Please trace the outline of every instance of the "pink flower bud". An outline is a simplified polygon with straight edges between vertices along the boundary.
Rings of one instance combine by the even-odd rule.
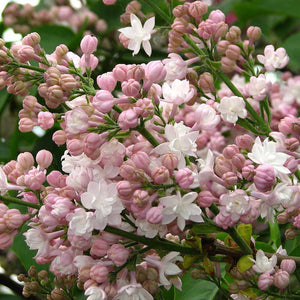
[[[296,151],[298,148],[300,143],[298,139],[293,137],[291,138],[286,138],[285,141],[285,145],[287,149],[287,150],[292,151]]]
[[[135,128],[138,124],[138,117],[136,113],[133,109],[129,109],[120,113],[118,120],[118,123],[121,129],[123,130],[127,130],[131,128]]]
[[[273,284],[273,280],[274,280],[273,276],[268,273],[263,273],[265,274],[260,275],[258,279],[258,286],[260,290],[266,290]]]
[[[237,175],[233,172],[227,172],[222,175],[222,179],[223,179],[226,185],[227,186],[231,186],[236,184],[238,180],[238,179]]]
[[[203,190],[205,191],[202,191],[198,194],[197,203],[200,207],[210,207],[212,203],[216,203],[218,202],[218,198],[217,198],[209,191]]]
[[[298,161],[292,156],[288,158],[284,164],[284,167],[287,167],[290,171],[291,173],[295,173],[298,169]]]
[[[112,5],[116,3],[116,0],[103,0],[103,3],[106,5]]]
[[[225,36],[228,30],[228,26],[225,22],[221,22],[217,24],[216,29],[214,35],[214,40],[216,41],[221,38]]]
[[[249,150],[249,151],[251,150],[254,143],[254,142],[253,138],[249,135],[247,134],[243,134],[245,135],[237,136],[235,140],[235,141],[238,147],[242,149]]]
[[[112,94],[108,91],[104,90],[98,90],[92,100],[92,105],[99,111],[103,113],[105,113],[109,112],[112,108],[114,104],[114,98]]]
[[[0,249],[3,250],[8,248],[12,246],[14,239],[18,232],[19,231],[15,230],[11,232],[8,232],[0,233]]]
[[[127,76],[128,66],[123,64],[119,64],[115,66],[112,72],[115,79],[118,81],[122,82],[127,79]]]
[[[142,98],[144,99],[139,99],[136,103],[136,105],[135,109],[138,114],[143,117],[147,117],[153,114],[154,112],[154,106],[152,100],[148,98]]]
[[[54,125],[54,121],[53,114],[49,112],[39,112],[38,115],[38,124],[42,129],[46,130],[50,128]]]
[[[161,224],[161,222],[163,217],[162,212],[163,207],[164,206],[160,205],[156,207],[152,207],[147,211],[146,215],[146,219],[149,223],[154,224]]]
[[[119,181],[117,184],[117,186],[118,196],[122,198],[122,199],[126,199],[130,198],[133,194],[134,190],[132,184],[128,181]]]
[[[216,23],[225,22],[225,15],[222,11],[218,10],[215,10],[210,13],[208,18],[214,22]]]
[[[22,44],[24,45],[28,45],[33,47],[37,46],[40,42],[41,39],[39,34],[35,32],[28,34],[22,39]]]
[[[199,80],[199,84],[202,89],[204,93],[209,93],[214,91],[215,89],[213,76],[210,73],[206,72],[202,74],[201,73]]]
[[[97,79],[97,84],[101,89],[106,90],[110,92],[112,92],[115,88],[117,81],[113,75],[112,71],[98,76]]]
[[[135,206],[139,207],[143,207],[149,203],[150,197],[148,192],[143,190],[136,190],[133,194],[132,202]]]
[[[226,146],[223,150],[223,152],[222,152],[225,158],[230,159],[235,155],[239,153],[239,150],[237,146],[233,144]]]
[[[160,167],[156,167],[152,170],[151,175],[152,179],[153,177],[154,182],[158,184],[162,184],[168,181],[170,175],[168,169],[166,167],[162,166]]]
[[[288,286],[289,282],[289,273],[283,270],[281,270],[279,269],[274,275],[274,285],[278,288],[282,290],[286,288]]]
[[[228,57],[230,59],[234,61],[239,59],[240,54],[241,50],[240,47],[239,47],[235,45],[229,45],[225,53],[226,57]]]
[[[207,4],[201,1],[195,1],[189,4],[188,11],[191,16],[195,18],[199,18],[207,12],[208,8]]]
[[[122,87],[122,91],[126,96],[133,97],[137,97],[141,94],[140,93],[141,86],[139,82],[133,79],[130,79],[127,81],[122,82],[121,87]]]
[[[125,179],[129,181],[137,181],[138,177],[137,176],[137,169],[133,162],[130,160],[126,160],[121,166],[119,170],[120,175]]]
[[[80,83],[76,81],[74,77],[70,74],[61,74],[60,78],[59,79],[59,84],[62,88],[63,90],[68,92],[76,88],[80,85]]]
[[[30,152],[26,152],[19,154],[17,158],[17,162],[19,166],[23,170],[29,170],[32,166],[33,168],[34,162],[34,158]]]
[[[27,118],[24,118],[20,119],[18,126],[19,124],[19,130],[24,133],[27,132],[31,132],[33,128],[35,125],[35,124],[31,119]]]
[[[108,270],[105,266],[98,265],[94,265],[90,270],[90,278],[97,282],[98,283],[104,283],[108,278],[109,271]]]
[[[97,48],[98,41],[96,37],[93,37],[89,35],[85,35],[80,44],[80,47],[83,53],[86,54],[92,54]]]
[[[216,50],[217,48],[218,53],[222,54],[226,54],[225,53],[227,49],[230,44],[229,42],[225,40],[222,40],[218,42],[217,46]]]
[[[187,188],[193,183],[194,179],[193,174],[191,170],[187,168],[182,168],[175,172],[175,177],[176,181],[181,188]]]
[[[161,157],[161,159],[162,165],[168,169],[169,171],[173,171],[178,165],[178,157],[174,154],[170,152],[165,154]]]
[[[61,188],[66,186],[66,176],[68,175],[64,175],[58,171],[52,171],[52,172],[48,174],[47,178],[47,182],[52,186],[56,187],[60,187]]]
[[[53,159],[52,153],[46,150],[41,150],[37,153],[36,157],[36,161],[40,167],[47,169],[51,164]]]
[[[4,203],[0,203],[0,217],[2,218],[8,210],[8,208]]]
[[[230,42],[231,43],[236,43],[240,41],[241,37],[241,29],[239,27],[235,26],[231,26],[230,30],[229,31],[226,35],[226,40]]]
[[[52,139],[52,140],[56,143],[54,144],[61,145],[65,144],[66,140],[66,136],[64,131],[62,130],[58,130],[53,134]]]
[[[281,261],[280,268],[284,271],[285,271],[290,274],[294,273],[294,272],[296,269],[296,264],[294,260],[290,259],[285,259]]]
[[[258,190],[262,192],[266,192],[270,190],[273,184],[274,185],[276,182],[276,175],[275,171],[273,167],[269,165],[264,164],[259,166],[258,166],[255,171],[254,182],[255,185]]]
[[[150,162],[150,158],[148,154],[142,151],[138,151],[138,152],[132,155],[131,158],[132,160],[136,166],[136,167],[145,171],[147,171],[149,167]]]
[[[103,142],[100,135],[92,132],[92,133],[87,134],[84,139],[85,145],[87,147],[90,149],[94,149],[95,150],[100,147]]]
[[[152,82],[153,83],[158,83],[162,81],[166,76],[166,71],[165,67],[161,61],[151,61],[151,62],[147,64],[145,68],[145,72],[146,78]]]
[[[253,41],[251,42],[258,40],[261,36],[261,29],[259,27],[255,26],[250,26],[247,30],[247,35],[250,41]]]
[[[36,56],[35,52],[33,48],[34,47],[32,47],[28,45],[24,45],[20,47],[21,48],[17,51],[18,53],[18,59],[21,63],[25,63],[29,61],[30,60],[34,59]]]
[[[129,79],[131,78],[137,81],[144,79],[145,75],[145,71],[143,67],[138,65],[134,65],[128,66],[127,78]]]
[[[19,210],[15,209],[9,209],[5,214],[3,217],[7,227],[10,230],[18,229],[23,223],[26,219],[26,216],[21,214]]]
[[[77,156],[83,153],[84,148],[84,144],[82,140],[76,139],[72,139],[67,142],[67,148],[69,152],[72,156]]]
[[[109,250],[107,252],[108,258],[111,259],[115,266],[122,266],[126,262],[128,258],[130,253],[129,249],[120,244],[113,244]]]
[[[109,248],[109,244],[105,241],[101,239],[96,239],[98,240],[95,240],[92,246],[90,251],[91,255],[98,257],[102,257],[106,255]]]
[[[232,157],[231,161],[232,161],[233,166],[239,170],[240,170],[244,167],[246,159],[245,158],[243,154],[239,153],[237,154],[236,154]]]
[[[230,59],[227,57],[222,57],[221,59],[221,63],[222,65],[221,70],[225,73],[231,73],[233,71],[236,64],[236,62],[235,61]]]
[[[285,224],[289,222],[289,217],[288,213],[284,211],[284,212],[277,215],[276,219],[279,224]]]

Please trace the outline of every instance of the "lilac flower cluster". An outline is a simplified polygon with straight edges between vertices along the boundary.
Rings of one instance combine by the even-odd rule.
[[[24,234],[29,248],[37,251],[35,259],[39,264],[50,263],[50,270],[56,277],[76,275],[78,286],[84,289],[87,299],[156,299],[161,287],[181,289],[180,275],[193,268],[192,277],[200,278],[220,277],[220,261],[229,262],[228,272],[234,280],[224,292],[228,299],[249,299],[254,290],[257,296],[271,289],[273,293],[285,293],[290,277],[299,261],[289,257],[283,248],[273,255],[256,248],[252,227],[259,233],[259,224],[269,221],[287,225],[286,237],[297,236],[300,227],[299,150],[299,78],[284,72],[281,79],[272,84],[265,72],[285,68],[289,58],[283,48],[276,49],[270,44],[256,60],[254,43],[261,35],[259,27],[250,27],[247,32],[248,40],[242,40],[240,29],[234,26],[229,28],[221,11],[213,11],[204,19],[208,6],[200,0],[176,6],[173,11],[175,17],[169,32],[168,58],[143,64],[118,64],[109,72],[98,75],[94,84],[91,75],[99,63],[95,53],[98,43],[97,38],[87,35],[81,40],[82,57],[70,52],[65,45],[59,45],[53,53],[48,55],[41,48],[39,34],[32,33],[24,37],[21,45],[13,45],[9,50],[1,40],[0,59],[1,63],[0,84],[10,92],[24,97],[19,126],[20,131],[29,132],[37,125],[45,130],[60,125],[53,135],[53,140],[58,146],[65,145],[67,149],[61,159],[62,171],[46,171],[52,162],[52,154],[46,150],[40,151],[35,158],[28,152],[19,154],[16,161],[11,161],[0,168],[0,188],[2,200],[19,203],[28,207],[28,214],[22,215],[18,210],[0,206],[0,248],[5,249],[11,245],[18,228],[26,221],[30,227]],[[130,14],[131,27],[120,29],[120,39],[135,55],[142,46],[147,54],[151,55],[150,39],[154,25],[154,18],[147,21],[143,27],[137,15]],[[45,101],[45,106],[29,93],[29,87],[38,84],[38,93]],[[220,240],[212,232],[226,232],[226,239]],[[16,198],[10,196],[11,189],[19,192]],[[57,113],[53,109],[63,107],[63,113]],[[108,5],[116,1],[102,1]],[[40,66],[31,64],[34,59]],[[231,79],[226,75],[235,72]]]

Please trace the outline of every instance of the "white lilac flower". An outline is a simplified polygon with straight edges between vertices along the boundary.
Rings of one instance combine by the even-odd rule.
[[[220,116],[216,113],[215,109],[210,106],[211,105],[204,104],[200,104],[195,111],[195,121],[196,121],[192,129],[193,130],[214,130],[217,125],[219,124],[220,120]]]
[[[102,179],[98,182],[91,182],[88,184],[87,191],[81,195],[81,201],[84,207],[88,209],[95,209],[95,229],[102,230],[106,227],[107,224],[113,225],[117,226],[121,224],[121,216],[120,214],[123,209],[122,203],[121,202],[117,195],[116,183],[108,183]]]
[[[195,131],[190,131],[191,128],[184,125],[182,121],[173,125],[169,124],[165,126],[165,136],[168,142],[163,143],[155,148],[155,152],[161,155],[170,152],[176,155],[179,161],[178,165],[178,169],[184,168],[186,164],[184,155],[196,157],[197,146],[195,142],[199,134]]]
[[[82,236],[87,239],[88,238],[92,235],[92,232],[94,228],[94,213],[92,212],[86,212],[84,209],[80,208],[76,208],[73,213],[68,214],[66,218],[69,223],[68,230],[68,234],[70,234],[78,236]]]
[[[140,51],[141,43],[143,47],[148,56],[151,56],[152,51],[150,42],[149,42],[151,38],[151,34],[155,24],[155,17],[152,17],[145,22],[144,26],[142,26],[141,22],[137,16],[133,14],[130,15],[131,27],[127,27],[125,28],[119,29],[120,32],[124,34],[126,38],[130,39],[128,47],[129,50],[133,50],[133,55],[137,54]]]
[[[149,238],[154,238],[158,233],[160,237],[163,237],[167,232],[167,226],[159,224],[152,224],[147,221],[148,220],[142,219],[137,219],[135,222],[136,227],[137,225],[137,234]]]
[[[264,51],[264,55],[258,55],[257,58],[260,63],[262,63],[267,71],[275,71],[275,69],[279,69],[283,68],[288,64],[289,60],[289,58],[284,48],[279,48],[275,51],[274,47],[273,45],[269,45],[265,47]]]
[[[300,104],[300,76],[294,76],[296,77],[289,78],[286,85],[281,86],[281,90],[280,90],[283,102],[288,104],[292,104],[295,100],[297,103],[298,104]]]
[[[173,81],[176,79],[180,79],[180,80],[185,78],[187,71],[187,64],[180,55],[179,55],[175,53],[170,53],[168,56],[169,58],[163,60],[163,63],[167,72],[167,74],[165,80],[168,81]]]
[[[117,295],[112,299],[115,300],[133,300],[131,299],[138,300],[152,300],[154,299],[152,295],[146,290],[143,288],[141,284],[137,283],[134,283],[126,285],[119,289]]]
[[[170,224],[173,220],[177,219],[177,224],[179,228],[183,231],[185,226],[185,220],[191,220],[195,222],[203,222],[203,217],[202,219],[201,212],[202,212],[200,208],[197,204],[193,203],[196,199],[198,194],[195,192],[190,192],[186,194],[182,197],[179,191],[177,195],[173,195],[164,197],[159,199],[160,203],[165,207],[162,211],[163,217],[162,224]]]
[[[253,152],[248,153],[248,158],[252,160],[254,162],[258,164],[267,164],[273,166],[274,170],[278,173],[289,174],[290,170],[284,166],[285,161],[290,157],[289,155],[281,152],[276,152],[276,145],[278,144],[266,138],[263,143],[261,141],[259,137],[257,137],[253,146],[252,151]]]
[[[255,260],[250,258],[249,259],[254,262],[253,269],[258,273],[271,273],[274,269],[277,263],[277,257],[276,255],[272,255],[272,256],[270,259],[266,256],[262,250],[258,250],[256,254],[256,258]]]
[[[24,186],[20,186],[8,183],[7,181],[7,177],[5,173],[1,167],[0,168],[0,195],[5,195],[8,191],[9,190],[18,190],[22,191],[26,188]]]
[[[156,256],[147,256],[145,259],[146,262],[155,267],[159,269],[159,282],[163,285],[167,287],[171,285],[170,281],[165,277],[168,276],[172,276],[177,275],[181,273],[181,269],[174,263],[177,261],[183,261],[183,259],[179,254],[181,253],[172,251],[161,259],[161,260]]]
[[[88,288],[87,289],[84,294],[86,296],[88,296],[87,300],[103,300],[107,299],[106,293],[105,292],[102,288],[98,286],[93,285]]]
[[[223,97],[220,102],[220,103],[217,108],[220,113],[223,120],[230,123],[234,123],[235,124],[237,122],[238,118],[246,118],[247,114],[247,111],[245,107],[245,103],[243,99],[240,97],[234,96],[230,96],[232,97]]]
[[[255,100],[260,101],[264,99],[269,91],[271,90],[271,84],[269,81],[268,83],[264,74],[260,74],[258,77],[252,76],[248,85],[248,89],[249,93],[253,98]]]
[[[188,80],[182,80],[176,79],[171,83],[164,83],[162,87],[163,100],[162,98],[161,101],[167,102],[175,105],[178,106],[189,101],[194,95],[194,90],[192,89],[191,88]]]
[[[250,209],[249,202],[249,198],[244,190],[242,190],[238,189],[228,194],[223,194],[220,198],[220,204],[224,206],[221,209],[221,211],[222,215],[226,216],[230,215],[232,221],[236,222],[239,220],[240,216],[244,215],[248,213]]]

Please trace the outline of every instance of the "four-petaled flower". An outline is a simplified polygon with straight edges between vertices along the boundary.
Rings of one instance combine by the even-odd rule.
[[[258,273],[269,273],[273,272],[275,265],[276,267],[277,261],[277,257],[276,255],[272,255],[272,256],[270,259],[266,256],[262,250],[258,250],[256,254],[256,258],[255,260],[250,258],[248,258],[256,264],[253,265],[253,269]]]
[[[285,174],[289,174],[290,172],[291,171],[287,168],[283,166],[286,161],[290,156],[287,154],[281,152],[277,152],[276,149],[276,143],[271,141],[267,138],[264,140],[263,145],[259,137],[257,137],[253,146],[252,151],[251,153],[248,153],[248,157],[254,162],[258,164],[267,164],[272,166],[276,172]]]
[[[124,36],[130,40],[129,43],[128,48],[129,50],[133,50],[133,55],[137,54],[140,51],[141,43],[143,47],[148,56],[151,56],[152,51],[150,42],[149,41],[151,37],[151,33],[154,27],[155,23],[155,17],[152,17],[145,22],[144,26],[142,26],[141,22],[137,16],[133,14],[130,15],[131,27],[127,27],[125,28],[119,29],[120,32],[124,34]]]
[[[196,192],[190,192],[186,194],[182,197],[179,191],[177,195],[173,195],[160,198],[160,203],[163,204],[164,208],[162,211],[163,215],[162,224],[168,224],[177,218],[177,224],[179,228],[183,231],[185,226],[185,220],[191,220],[195,222],[203,222],[203,219],[201,215],[201,211],[200,207],[193,203],[198,195]]]

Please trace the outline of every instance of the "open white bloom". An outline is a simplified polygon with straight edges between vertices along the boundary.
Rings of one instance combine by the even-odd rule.
[[[200,104],[197,108],[195,112],[195,119],[196,123],[194,125],[192,129],[195,130],[214,130],[217,125],[219,124],[220,120],[220,116],[216,113],[215,109],[210,106],[211,105],[204,104]]]
[[[168,56],[169,58],[163,60],[163,63],[167,72],[166,78],[166,81],[173,81],[176,79],[181,79],[185,78],[187,71],[187,64],[180,55],[179,55],[175,53],[170,53]]]
[[[237,122],[238,118],[246,118],[247,114],[247,111],[245,107],[245,103],[243,99],[240,97],[234,96],[230,96],[232,97],[223,97],[220,102],[220,103],[217,108],[220,113],[223,120],[234,124]]]
[[[277,263],[277,257],[276,255],[272,255],[272,256],[270,259],[266,256],[262,250],[258,250],[256,254],[256,260],[250,258],[248,258],[256,264],[253,265],[253,269],[258,273],[271,273],[274,269]]]
[[[133,300],[131,299],[138,300],[152,300],[154,299],[152,295],[146,290],[143,288],[141,284],[137,283],[132,283],[125,286],[124,286],[119,290],[118,291],[117,295],[112,299],[115,300]]]
[[[154,238],[159,232],[159,236],[162,237],[167,233],[167,227],[166,225],[156,224],[152,224],[147,221],[148,220],[142,219],[138,219],[135,222],[136,227],[137,225],[137,234],[149,238]]]
[[[284,166],[285,161],[290,157],[289,155],[281,152],[276,152],[276,147],[277,143],[271,141],[267,138],[264,140],[263,145],[259,137],[257,137],[253,146],[252,151],[253,152],[248,153],[248,157],[254,162],[258,164],[267,164],[273,166],[274,170],[278,173],[289,174],[290,170]]]
[[[283,68],[288,64],[289,60],[289,58],[284,48],[279,48],[275,51],[274,47],[273,45],[269,45],[265,47],[264,51],[264,55],[258,55],[257,58],[260,63],[262,63],[267,71],[275,71],[275,69],[279,69]]]
[[[264,74],[260,74],[258,77],[252,76],[249,83],[248,88],[249,93],[255,100],[260,101],[264,99],[269,91],[271,90],[271,83],[269,82],[267,82],[267,80]]]
[[[195,192],[190,192],[186,194],[182,197],[179,191],[177,195],[167,196],[159,199],[161,204],[163,204],[164,208],[162,211],[163,217],[162,224],[169,224],[177,218],[177,224],[179,228],[183,231],[185,226],[185,220],[191,220],[195,222],[203,222],[203,217],[202,219],[201,212],[202,212],[200,208],[197,204],[193,203],[197,197],[198,194]]]
[[[137,16],[133,14],[130,15],[131,27],[127,27],[118,30],[122,33],[130,40],[129,43],[128,48],[129,50],[133,50],[133,55],[137,54],[140,51],[141,43],[143,47],[148,56],[151,56],[152,51],[150,42],[151,34],[155,24],[155,17],[152,17],[145,22],[144,26],[142,26],[141,22]]]
[[[100,287],[98,286],[93,285],[86,289],[84,296],[90,296],[86,299],[89,300],[102,300],[107,299],[105,291]]]
[[[177,275],[181,273],[181,269],[174,263],[177,261],[183,261],[183,259],[179,254],[181,253],[172,251],[161,259],[161,260],[156,256],[147,256],[145,259],[146,262],[155,267],[159,269],[159,282],[163,285],[168,287],[172,284],[169,281],[166,277],[166,275],[168,276],[172,276]]]
[[[178,165],[178,169],[185,167],[185,155],[190,156],[196,156],[197,146],[195,142],[199,134],[195,131],[190,132],[190,127],[185,126],[182,121],[173,125],[169,124],[165,126],[165,136],[168,142],[163,143],[155,148],[155,152],[161,155],[170,152],[176,155],[179,161]]]
[[[102,179],[98,182],[90,182],[88,185],[87,191],[81,195],[81,201],[84,207],[88,209],[95,209],[95,229],[102,230],[106,227],[107,224],[118,226],[121,224],[121,217],[120,213],[124,209],[120,200],[117,196],[116,183],[108,183]]]
[[[175,79],[172,83],[168,84],[169,83],[164,83],[162,87],[163,100],[162,98],[161,101],[167,102],[178,106],[189,101],[194,95],[194,90],[190,88],[190,85],[188,80],[183,80]]]

